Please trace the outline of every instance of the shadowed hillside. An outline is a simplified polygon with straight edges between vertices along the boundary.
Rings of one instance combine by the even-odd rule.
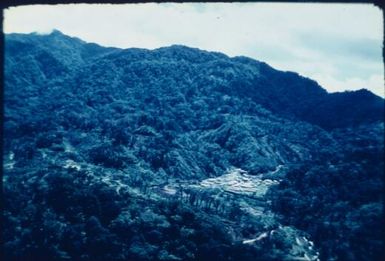
[[[366,90],[329,94],[314,81],[294,73],[275,70],[266,64],[246,57],[229,57],[223,54],[177,45],[152,50],[107,48],[67,36],[57,30],[48,35],[28,34],[10,34],[5,37],[4,142],[4,239],[6,260],[308,260],[381,260],[383,256],[382,223],[383,124],[384,100]]]

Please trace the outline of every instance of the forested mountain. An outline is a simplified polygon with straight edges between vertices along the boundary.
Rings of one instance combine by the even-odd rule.
[[[223,54],[177,45],[152,50],[107,48],[53,31],[50,35],[26,34],[10,34],[5,36],[4,145],[3,152],[4,232],[5,260],[319,260],[382,260],[384,224],[382,217],[383,206],[384,100],[366,90],[330,94],[316,83],[295,73],[278,71],[266,64],[246,57],[229,57]]]

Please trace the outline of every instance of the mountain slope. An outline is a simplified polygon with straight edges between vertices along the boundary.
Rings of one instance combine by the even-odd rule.
[[[85,64],[93,63],[98,60],[93,66],[86,66],[86,70],[78,73],[82,79],[85,72],[91,79],[97,77],[94,67],[108,68],[122,87],[126,88],[131,85],[142,85],[141,81],[157,77],[161,74],[170,76],[174,82],[164,83],[165,79],[157,83],[162,88],[173,88],[181,90],[189,89],[189,95],[194,95],[195,88],[204,89],[204,85],[209,85],[205,92],[211,92],[239,97],[248,97],[254,102],[273,112],[284,116],[293,117],[315,124],[327,129],[339,127],[355,126],[361,123],[382,121],[384,110],[383,100],[368,91],[360,91],[329,94],[314,81],[304,78],[295,73],[278,71],[263,63],[244,57],[231,58],[219,53],[207,52],[192,48],[176,45],[151,51],[143,49],[131,49],[103,48],[97,45],[83,42],[79,39],[66,36],[57,30],[49,35],[32,35],[24,36],[16,34],[7,35],[6,51],[11,61],[6,62],[6,68],[11,70],[8,74],[18,73],[22,68],[16,65],[19,51],[25,56],[24,50],[28,48],[28,57],[32,56],[38,64],[43,63],[50,66],[38,67],[44,75],[39,77],[34,75],[33,79],[44,78],[48,81],[55,78],[55,72],[62,73],[68,70],[76,71]],[[193,82],[195,86],[188,86],[188,79]],[[59,63],[55,57],[59,57]],[[14,77],[19,79],[24,77]]]
[[[5,43],[4,146],[5,240],[6,257],[10,260],[31,259],[64,260],[255,260],[332,259],[349,255],[351,260],[381,260],[382,243],[378,236],[381,212],[381,186],[383,143],[383,100],[368,91],[329,94],[316,83],[295,73],[277,71],[264,63],[244,57],[230,58],[223,54],[177,45],[154,50],[106,48],[55,31],[49,35],[23,34],[6,35]],[[343,243],[338,247],[331,247],[336,239]],[[371,248],[370,254],[364,255],[366,246]],[[357,236],[361,238],[362,248],[358,246]],[[326,234],[331,229],[337,234]],[[350,187],[355,192],[347,193]]]

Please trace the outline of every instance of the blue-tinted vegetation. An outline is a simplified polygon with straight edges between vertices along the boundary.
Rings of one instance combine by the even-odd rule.
[[[384,129],[383,120],[384,100],[365,90],[330,95],[315,82],[290,72],[277,71],[264,63],[244,57],[229,58],[225,55],[176,45],[155,50],[106,48],[54,32],[49,35],[10,34],[5,37],[4,146],[3,152],[4,232],[5,260],[291,260],[383,260],[383,213]]]

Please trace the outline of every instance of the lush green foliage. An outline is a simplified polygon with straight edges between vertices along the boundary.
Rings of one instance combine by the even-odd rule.
[[[285,179],[278,187],[271,190],[270,195],[273,200],[273,209],[281,213],[286,223],[305,230],[310,234],[320,248],[322,259],[351,260],[381,260],[384,256],[383,242],[385,233],[383,219],[383,195],[384,151],[383,126],[372,125],[354,129],[336,130],[333,134],[342,146],[338,154],[333,157],[333,162],[316,166],[309,164],[293,169],[287,174]]]
[[[343,258],[358,260],[380,259],[383,245],[380,236],[381,231],[383,151],[382,99],[364,91],[329,95],[315,82],[293,73],[277,71],[263,63],[243,57],[230,58],[224,55],[181,46],[174,46],[154,50],[105,48],[63,35],[56,31],[49,35],[7,35],[5,44],[4,191],[4,237],[6,260],[290,260],[314,254],[303,238],[310,238],[324,259]],[[283,181],[262,198],[199,186],[202,180],[223,175],[231,168],[241,168],[250,174]]]

